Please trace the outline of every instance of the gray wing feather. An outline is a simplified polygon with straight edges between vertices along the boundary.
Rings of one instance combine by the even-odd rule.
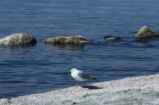
[[[79,76],[83,78],[84,79],[91,79],[93,78],[89,75],[85,73],[79,73]]]

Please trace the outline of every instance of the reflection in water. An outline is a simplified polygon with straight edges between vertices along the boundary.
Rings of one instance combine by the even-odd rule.
[[[22,51],[27,50],[29,50],[35,46],[37,44],[35,43],[31,44],[27,44],[15,45],[9,45],[3,46],[5,45],[0,45],[0,52],[2,50],[3,51],[4,50],[14,52],[15,51],[19,51],[24,50]]]
[[[146,47],[158,47],[155,45],[158,45],[157,42],[158,44],[158,38],[153,38],[150,40],[139,40],[137,39],[135,40],[138,44],[139,42],[141,46]],[[156,44],[155,44],[155,43],[156,43]]]
[[[72,44],[48,44],[46,45],[50,45],[60,49],[61,50],[68,50],[79,51],[83,51],[83,50],[85,46],[85,44],[76,44],[78,45]]]
[[[2,55],[4,56],[0,56],[0,60],[1,58],[0,63],[3,64],[4,64],[4,61],[9,62],[10,61],[14,61],[15,60],[14,64],[15,63],[17,62],[15,61],[22,60],[22,61],[28,59],[32,59],[32,54],[35,55],[33,53],[29,55],[25,53],[31,53],[33,50],[35,46],[31,45],[26,45],[28,46],[21,45],[23,46],[0,46],[0,53],[6,52]]]
[[[138,40],[136,41],[140,43],[140,44],[144,46],[148,46],[149,45],[147,40]]]
[[[23,45],[19,45],[7,46],[3,46],[7,49],[28,49],[36,45],[35,43],[33,44],[26,44],[28,45],[24,44],[25,45],[21,44]]]

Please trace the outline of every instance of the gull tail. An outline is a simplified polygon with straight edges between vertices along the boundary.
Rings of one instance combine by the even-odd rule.
[[[92,78],[92,80],[96,80],[96,78]]]

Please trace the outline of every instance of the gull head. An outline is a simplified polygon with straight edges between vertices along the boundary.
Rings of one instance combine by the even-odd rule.
[[[74,68],[73,68],[68,72],[72,72],[71,73],[75,71],[80,71],[78,69]]]

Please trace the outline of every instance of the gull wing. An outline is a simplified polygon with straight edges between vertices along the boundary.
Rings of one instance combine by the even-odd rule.
[[[82,73],[82,72],[78,74],[81,78],[89,80],[95,79],[93,78],[89,75],[85,73]]]

